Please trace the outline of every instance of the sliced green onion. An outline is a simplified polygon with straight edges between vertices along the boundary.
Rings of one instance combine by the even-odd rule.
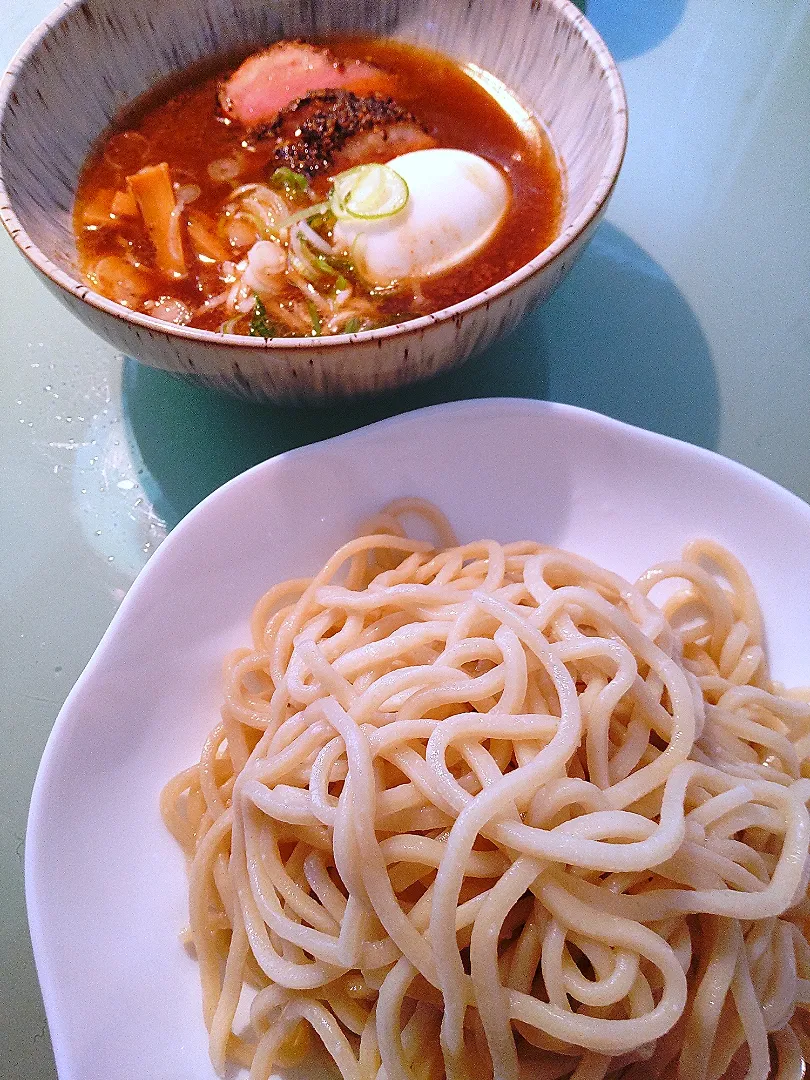
[[[344,276],[355,273],[356,268],[350,256],[344,253],[338,253],[330,254],[329,259],[331,265],[343,273]]]
[[[347,322],[344,328],[344,333],[349,334],[353,334],[359,332],[361,324],[360,319],[356,316],[352,316]]]
[[[286,192],[306,192],[309,188],[309,182],[307,177],[303,174],[295,172],[287,167],[283,166],[275,169],[270,179],[274,186],[283,188]]]
[[[310,262],[325,275],[334,277],[338,275],[339,271],[333,267],[326,257],[322,254],[313,250],[304,236],[299,235],[299,239],[302,248]]]
[[[315,254],[313,257],[316,264],[321,269],[323,273],[329,276],[335,276],[339,273],[322,254]]]
[[[277,229],[287,228],[300,221],[308,220],[314,216],[322,213],[328,208],[329,204],[325,202],[311,205],[310,207],[300,210],[291,214],[277,223]]]
[[[314,336],[321,336],[322,328],[321,319],[317,308],[315,304],[312,300],[307,300],[307,304],[312,325],[312,331]]]
[[[350,284],[348,280],[341,274],[337,278],[335,284],[335,288],[337,292],[343,291],[349,288]]]
[[[227,334],[231,334],[235,332],[235,329],[240,320],[241,315],[223,322],[220,328],[220,333]]]
[[[392,216],[404,209],[409,197],[408,186],[404,179],[389,166],[378,164],[368,164],[352,168],[334,177],[328,204],[336,218],[344,220],[353,219],[376,220]]]
[[[273,337],[275,333],[275,328],[272,322],[268,319],[265,305],[257,294],[255,298],[253,311],[249,326],[249,335],[267,338]]]

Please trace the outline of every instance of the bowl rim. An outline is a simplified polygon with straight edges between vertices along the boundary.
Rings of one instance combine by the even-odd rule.
[[[16,246],[34,267],[61,289],[90,307],[154,334],[225,347],[290,352],[302,349],[335,349],[343,345],[376,341],[381,345],[385,339],[421,333],[434,325],[456,321],[477,308],[489,309],[490,303],[512,291],[546,268],[577,240],[602,213],[616,185],[627,147],[628,133],[628,110],[626,94],[617,63],[599,33],[571,0],[542,0],[549,9],[562,16],[591,50],[607,83],[613,127],[606,161],[594,191],[576,218],[537,256],[500,281],[464,300],[429,314],[380,328],[355,333],[319,336],[259,338],[171,324],[111,301],[57,266],[33,241],[13,210],[0,159],[0,220]],[[36,26],[19,47],[0,80],[0,135],[3,139],[7,114],[18,76],[39,45],[75,8],[86,5],[87,0],[65,0]]]

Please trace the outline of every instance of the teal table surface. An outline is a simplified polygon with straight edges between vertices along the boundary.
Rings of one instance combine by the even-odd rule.
[[[721,452],[810,500],[810,318],[807,313],[810,263],[810,1],[799,0],[582,0],[585,9],[619,60],[629,99],[631,123],[627,157],[607,219],[559,292],[510,336],[464,367],[420,387],[363,404],[308,410],[252,406],[180,382],[122,357],[73,319],[43,287],[4,234],[0,239],[0,535],[3,549],[0,725],[3,781],[0,787],[0,1074],[22,1080],[47,1080],[55,1075],[26,926],[22,869],[27,808],[37,765],[56,715],[136,575],[167,533],[194,505],[225,480],[269,456],[426,404],[471,397],[510,395],[569,402]],[[4,0],[0,17],[0,59],[4,64],[51,5],[50,0]]]

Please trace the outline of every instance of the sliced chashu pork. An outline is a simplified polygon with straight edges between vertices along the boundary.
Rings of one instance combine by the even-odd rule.
[[[283,108],[271,124],[259,130],[261,136],[275,140],[274,162],[311,176],[321,171],[337,172],[355,165],[372,162],[383,163],[401,154],[436,146],[435,141],[409,112],[388,97],[377,95],[361,96],[343,89],[324,89],[305,95]]]
[[[298,41],[283,41],[249,57],[236,70],[220,87],[219,100],[224,113],[233,120],[250,129],[272,123],[284,107],[314,91],[328,89],[347,89],[361,96],[372,94],[390,94],[394,88],[394,77],[372,65],[358,60],[342,62],[336,59],[327,49]]]

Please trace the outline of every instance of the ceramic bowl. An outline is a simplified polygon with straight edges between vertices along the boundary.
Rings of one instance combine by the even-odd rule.
[[[120,351],[154,367],[191,377],[241,396],[282,401],[325,399],[388,389],[431,376],[488,345],[553,292],[593,233],[615,184],[627,142],[626,100],[617,68],[599,36],[570,0],[513,0],[497,5],[488,0],[311,0],[132,0],[68,0],[34,31],[13,60],[0,89],[0,216],[13,239],[53,291],[78,317]],[[428,46],[492,72],[544,123],[565,170],[566,202],[561,233],[549,248],[505,280],[465,301],[431,315],[377,330],[325,338],[261,340],[173,326],[127,309],[93,292],[78,274],[71,216],[78,175],[89,150],[122,108],[163,79],[213,54],[239,54],[277,39],[310,37],[331,32],[364,32]]]

